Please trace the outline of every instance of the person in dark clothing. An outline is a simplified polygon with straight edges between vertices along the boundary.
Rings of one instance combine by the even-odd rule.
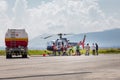
[[[99,44],[95,43],[96,47],[96,55],[98,55],[98,45]]]
[[[53,55],[56,56],[57,47],[56,46],[54,42],[52,48],[53,46]]]
[[[76,55],[80,56],[81,55],[80,51],[80,47],[79,44],[77,44],[76,49]]]
[[[61,55],[61,45],[62,44],[58,43],[58,50],[57,48],[59,56]]]
[[[67,44],[66,46],[65,44],[64,49],[63,55],[68,55],[67,52]]]

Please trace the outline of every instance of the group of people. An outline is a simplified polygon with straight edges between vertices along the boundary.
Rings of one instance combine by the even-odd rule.
[[[98,55],[98,44],[96,43],[94,44],[93,42],[91,49],[92,47],[92,54],[94,55]],[[86,54],[84,55],[89,55],[90,53],[90,47],[88,43],[87,46],[85,48],[86,50]]]
[[[52,48],[53,46],[53,55],[56,56],[57,55],[57,51],[59,56],[61,55],[62,52],[62,55],[67,55],[67,45],[64,45],[64,43],[62,43],[62,46],[59,42],[57,47],[55,44],[54,42]]]
[[[52,47],[53,49],[53,55],[56,56],[58,52],[59,57],[60,55],[64,55],[62,56],[67,55],[73,55],[73,52],[74,54],[75,55],[80,56],[81,55],[80,46],[78,43],[76,46],[76,48],[75,53],[73,48],[72,45],[68,52],[67,54],[67,52],[68,46],[66,45],[63,44],[65,43],[59,44],[59,42],[57,47],[54,42]],[[89,42],[85,47],[86,53],[85,51],[85,55],[90,55],[90,49],[91,49],[93,50],[92,51],[93,56],[94,55],[98,55],[98,45],[96,42],[95,44],[93,43],[91,47],[91,48],[90,48],[89,44]],[[61,53],[62,53],[63,54],[61,54]]]

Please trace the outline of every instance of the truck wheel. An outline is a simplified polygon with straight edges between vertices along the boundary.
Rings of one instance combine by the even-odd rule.
[[[27,54],[22,54],[22,58],[27,58]]]
[[[24,58],[27,58],[27,54],[24,54]]]
[[[6,54],[6,59],[12,58],[12,55],[10,54]]]
[[[6,54],[6,59],[10,58],[8,54]]]
[[[22,58],[24,58],[24,54],[22,54]]]

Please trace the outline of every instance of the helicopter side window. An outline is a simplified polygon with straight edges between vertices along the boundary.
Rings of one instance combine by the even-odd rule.
[[[58,45],[61,45],[61,42],[58,42]]]
[[[62,42],[62,46],[63,44],[64,46],[67,45],[66,41],[63,40]]]

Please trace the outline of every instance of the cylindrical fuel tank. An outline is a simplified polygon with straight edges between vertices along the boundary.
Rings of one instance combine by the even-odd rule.
[[[26,29],[8,29],[8,30],[5,35],[5,43],[6,47],[10,48],[14,48],[17,47],[15,48],[20,47],[27,47],[28,43],[28,35],[25,30]]]

